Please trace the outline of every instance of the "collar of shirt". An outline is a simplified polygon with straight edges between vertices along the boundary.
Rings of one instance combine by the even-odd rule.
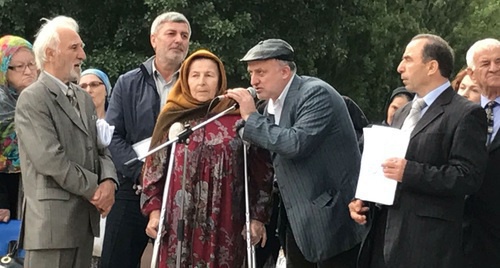
[[[155,82],[157,88],[157,92],[160,97],[160,112],[163,108],[163,107],[166,103],[170,89],[171,89],[177,80],[179,73],[180,69],[178,70],[173,74],[171,79],[167,82],[160,73],[155,66],[155,60],[152,60],[152,64],[153,78]]]
[[[445,82],[445,83],[435,89],[431,91],[423,97],[424,100],[426,104],[426,107],[423,108],[421,112],[421,116],[424,114],[433,103],[447,88],[451,86],[450,82],[448,81]],[[416,94],[415,96],[415,100],[417,98]]]
[[[63,82],[54,76],[49,73],[45,71],[43,71],[49,78],[53,79],[60,88],[64,94],[65,95],[67,95],[68,85],[64,84]]]
[[[488,98],[482,95],[481,96],[481,107],[485,108],[486,106],[490,101]],[[500,96],[496,98],[495,101],[498,104],[500,104]]]
[[[161,74],[157,69],[155,65],[155,61],[153,59],[152,64],[153,77],[157,85],[157,86],[159,89],[158,84],[159,84],[163,86],[171,84],[176,81],[179,73],[180,69],[179,69],[173,74],[171,80],[167,82]]]
[[[278,125],[280,120],[281,114],[283,107],[284,102],[286,98],[287,94],[292,82],[295,75],[295,73],[293,73],[290,79],[283,90],[279,97],[274,101],[271,99],[269,99],[269,104],[268,102],[267,110],[269,114],[274,114],[275,122],[276,125]]]

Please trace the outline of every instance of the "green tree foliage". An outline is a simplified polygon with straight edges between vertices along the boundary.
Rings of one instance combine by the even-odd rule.
[[[392,89],[402,84],[396,69],[406,44],[416,33],[433,33],[443,36],[455,48],[457,56],[457,70],[464,65],[466,49],[477,39],[487,37],[498,37],[499,9],[500,0],[425,0],[326,1],[292,0],[285,1],[267,0],[244,1],[240,0],[66,0],[41,1],[25,0],[0,0],[0,34],[16,34],[32,40],[40,24],[40,18],[64,14],[75,18],[80,24],[82,38],[86,44],[87,60],[84,67],[98,67],[108,72],[113,80],[123,73],[135,67],[154,53],[150,46],[149,37],[150,26],[155,17],[163,12],[174,10],[185,14],[192,26],[191,51],[201,48],[206,48],[219,55],[225,64],[230,86],[249,86],[245,64],[239,61],[246,51],[261,40],[269,38],[281,38],[289,42],[295,49],[299,74],[318,76],[332,85],[341,93],[349,96],[358,102],[370,119],[375,122],[383,120],[385,100]]]

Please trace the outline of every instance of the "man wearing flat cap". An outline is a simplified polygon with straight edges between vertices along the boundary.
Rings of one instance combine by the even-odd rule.
[[[269,100],[263,115],[257,112],[252,98],[246,89],[240,88],[229,90],[227,95],[239,103],[241,116],[246,122],[242,138],[271,152],[277,181],[281,198],[280,228],[284,233],[285,242],[284,247],[287,259],[287,267],[355,267],[355,262],[361,240],[364,233],[364,227],[353,224],[346,208],[354,194],[359,171],[360,157],[355,132],[343,99],[333,87],[318,78],[296,75],[296,66],[294,62],[294,50],[288,43],[280,39],[270,39],[260,42],[246,53],[241,61],[247,62],[252,85],[256,90],[259,99]]]

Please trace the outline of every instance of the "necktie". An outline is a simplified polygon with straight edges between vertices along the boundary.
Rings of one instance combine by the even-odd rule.
[[[426,106],[426,104],[423,98],[419,98],[415,100],[414,100],[412,104],[412,107],[409,114],[405,120],[401,129],[404,130],[412,131],[415,126],[420,118],[420,113],[422,109]]]
[[[70,86],[69,85],[67,91],[66,95],[70,103],[71,104],[78,115],[80,118],[80,111],[79,109],[77,100],[74,89]]]
[[[74,90],[70,87],[68,87],[66,96],[67,94],[68,99],[74,108],[75,107],[77,106],[77,102]]]
[[[495,107],[496,103],[495,101],[491,101],[486,104],[485,111],[487,116],[488,134],[487,144],[490,144],[492,140],[493,133],[494,119],[493,108]]]

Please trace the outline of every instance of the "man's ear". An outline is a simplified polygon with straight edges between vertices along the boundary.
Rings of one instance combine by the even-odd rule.
[[[439,72],[439,65],[437,61],[436,60],[432,60],[427,64],[429,64],[428,75],[433,75],[437,72]]]
[[[291,74],[291,71],[290,66],[287,65],[285,66],[281,69],[282,77],[285,79],[289,78]]]
[[[46,59],[46,61],[50,62],[50,60],[51,62],[54,56],[55,56],[56,50],[52,48],[48,47],[47,47],[45,51]]]
[[[154,50],[156,46],[156,38],[155,34],[151,34],[150,37],[150,43],[153,48]]]

